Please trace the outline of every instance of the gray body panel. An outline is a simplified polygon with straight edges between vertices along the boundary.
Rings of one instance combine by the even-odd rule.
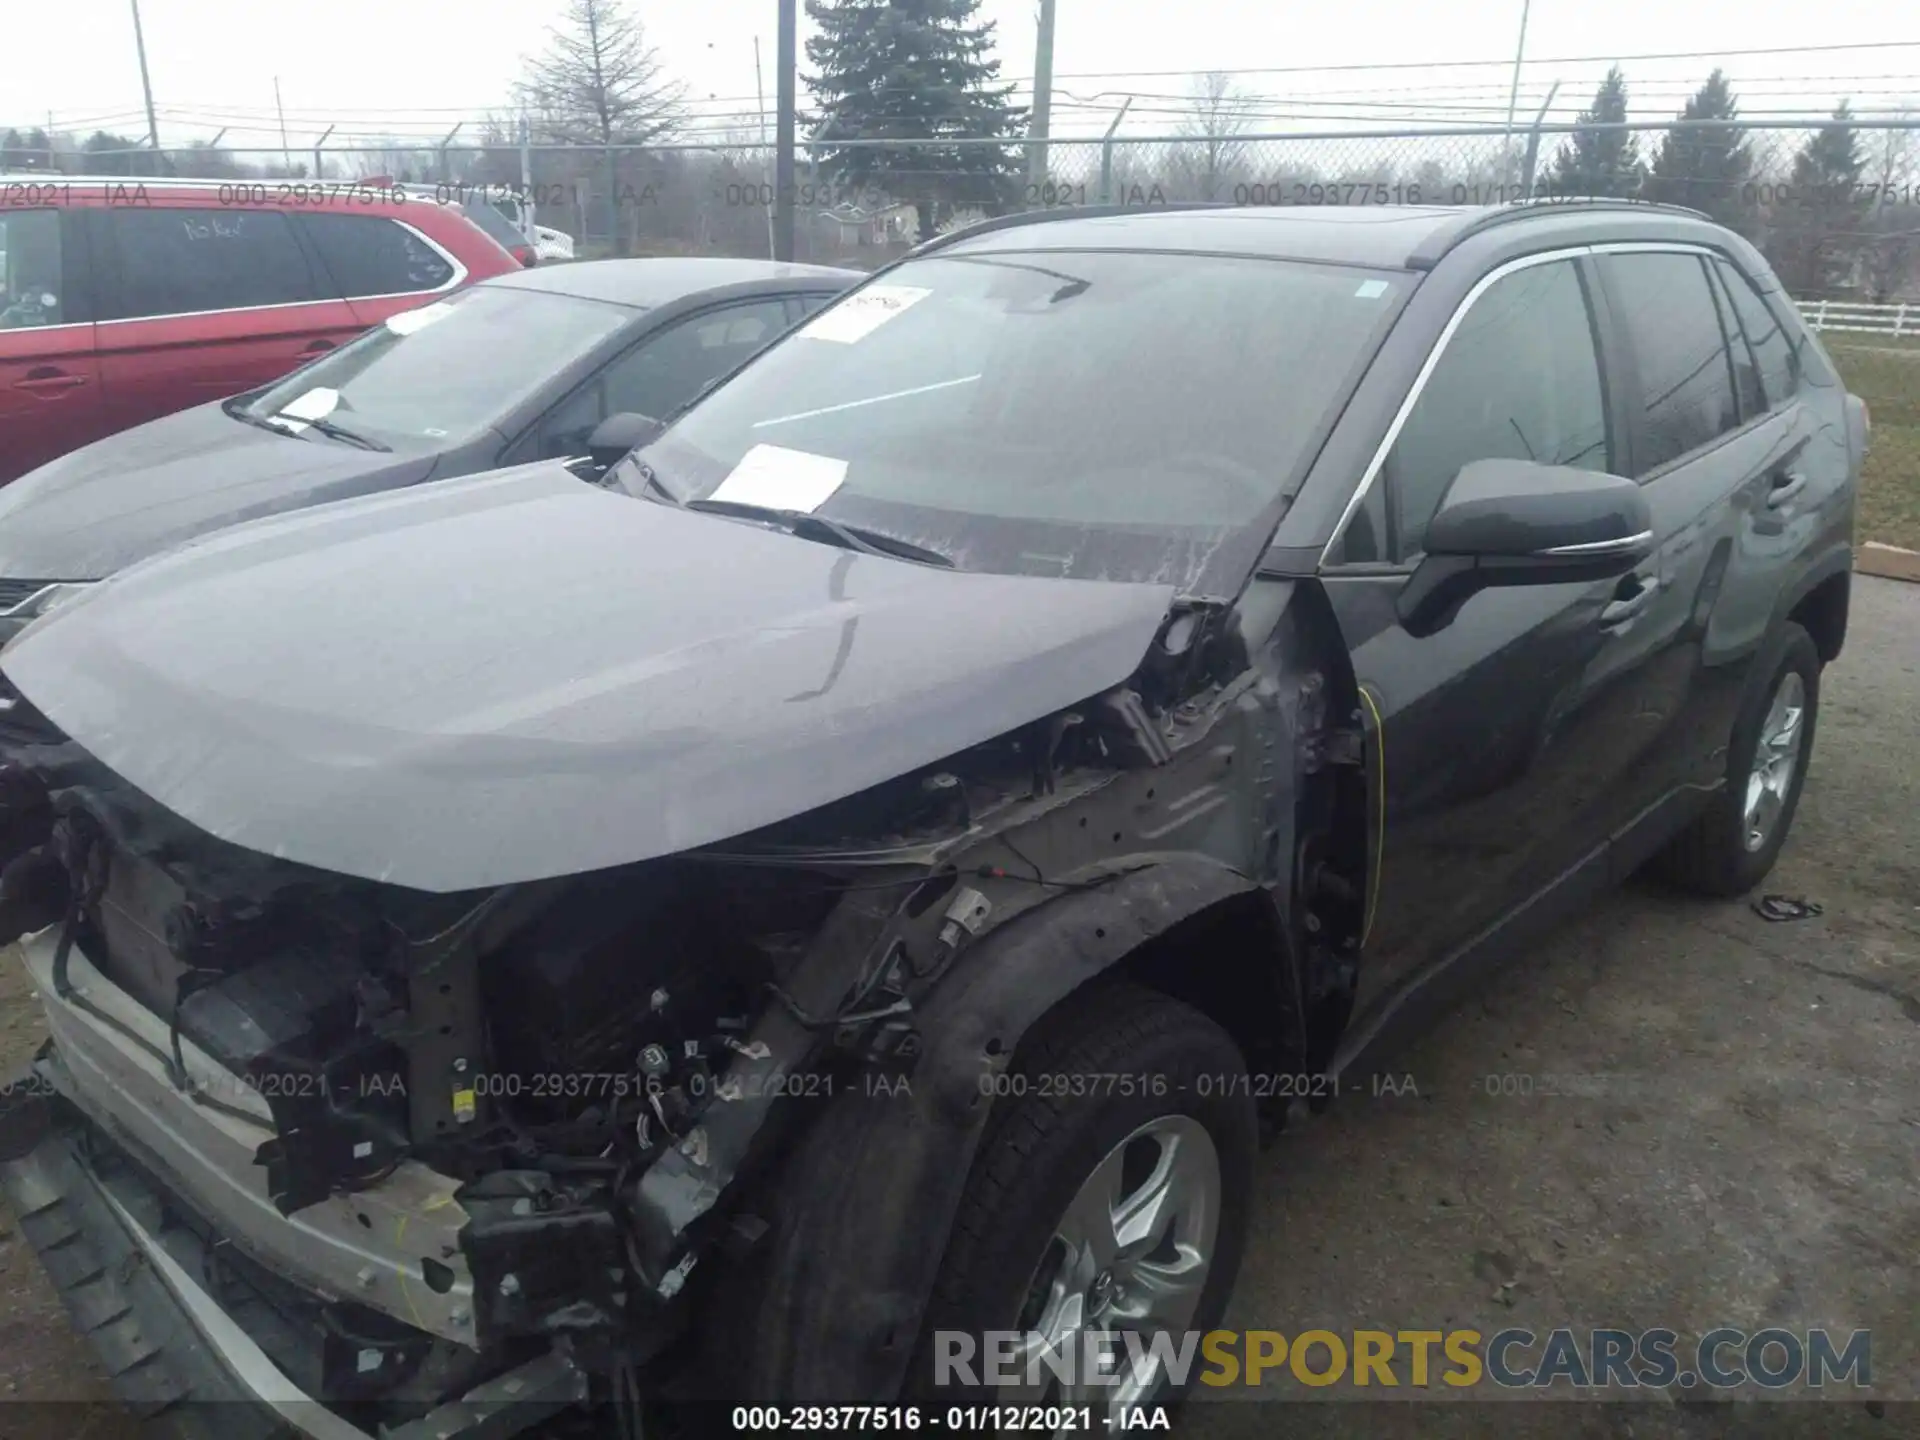
[[[269,432],[232,418],[215,401],[152,421],[73,451],[0,489],[0,576],[54,580],[93,580],[215,528],[302,507],[416,483],[431,475],[443,455],[395,455]]]
[[[162,805],[225,841],[347,874],[443,893],[594,870],[698,847],[800,814],[1027,723],[1125,680],[1138,665],[1173,600],[1170,587],[954,573],[845,550],[601,490],[548,463],[412,489],[249,525],[126,571],[29,627],[6,652],[6,675],[73,740]]]

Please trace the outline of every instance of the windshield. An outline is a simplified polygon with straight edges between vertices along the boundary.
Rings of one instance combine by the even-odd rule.
[[[253,398],[244,408],[255,419],[291,422],[329,421],[402,452],[436,450],[479,434],[635,318],[638,310],[568,296],[481,285],[395,316]]]
[[[643,458],[682,499],[708,498],[810,511],[912,540],[968,568],[1017,573],[1166,581],[1191,590],[1225,541],[1274,509],[1383,333],[1408,276],[1255,258],[1139,253],[997,253],[942,255],[909,262],[823,311],[682,417]]]

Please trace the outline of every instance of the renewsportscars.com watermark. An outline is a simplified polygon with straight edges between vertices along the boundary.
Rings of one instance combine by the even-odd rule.
[[[1862,1389],[1872,1386],[1871,1331],[1715,1328],[1689,1344],[1673,1329],[1554,1329],[1544,1334],[1515,1326],[1486,1335],[1476,1330],[1308,1330],[1292,1335],[1270,1330],[1191,1332],[1080,1331],[1064,1344],[1027,1331],[935,1332],[933,1361],[935,1386],[1034,1391],[1055,1383],[1068,1390],[1131,1385],[1137,1390],[1162,1374],[1175,1386],[1258,1387],[1292,1382],[1309,1387],[1472,1388],[1490,1385],[1509,1390],[1688,1388],[1730,1389],[1751,1384],[1772,1391],[1843,1384]]]

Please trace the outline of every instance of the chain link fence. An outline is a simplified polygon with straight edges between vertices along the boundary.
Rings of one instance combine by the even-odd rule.
[[[1195,204],[1250,206],[1482,205],[1600,193],[1683,205],[1705,212],[1758,243],[1797,296],[1886,302],[1910,296],[1920,284],[1920,121],[1869,119],[1851,125],[1851,164],[1817,139],[1829,116],[1786,121],[1633,123],[1617,125],[1468,126],[1262,134],[1235,132],[1060,138],[1039,145],[944,138],[845,141],[828,154],[802,144],[794,188],[796,259],[872,267],[903,253],[927,233],[1014,211]],[[436,186],[448,199],[495,201],[576,238],[578,255],[709,254],[764,257],[773,251],[776,199],[772,148],[752,143],[584,146],[448,145],[427,148],[357,147],[298,152],[195,149],[60,156],[62,168],[121,174],[160,173],[342,187],[380,177]]]

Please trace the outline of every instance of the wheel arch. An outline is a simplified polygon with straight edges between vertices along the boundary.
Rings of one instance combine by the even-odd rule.
[[[992,1077],[1004,1071],[1030,1027],[1092,981],[1120,974],[1213,1013],[1223,997],[1181,976],[1172,958],[1186,943],[1212,937],[1274,935],[1272,1016],[1284,1017],[1295,982],[1279,909],[1266,887],[1223,864],[1190,854],[1168,854],[1098,889],[1067,893],[1015,918],[965,952],[920,1017],[924,1049],[902,1092],[839,1091],[749,1205],[766,1211],[774,1223],[755,1257],[752,1300],[743,1319],[739,1303],[723,1304],[735,1356],[743,1341],[752,1354],[729,1372],[757,1402],[808,1403],[860,1395],[879,1400],[901,1394],[929,1297],[988,1116]],[[1244,1012],[1223,1025],[1231,1035],[1251,1034]]]

